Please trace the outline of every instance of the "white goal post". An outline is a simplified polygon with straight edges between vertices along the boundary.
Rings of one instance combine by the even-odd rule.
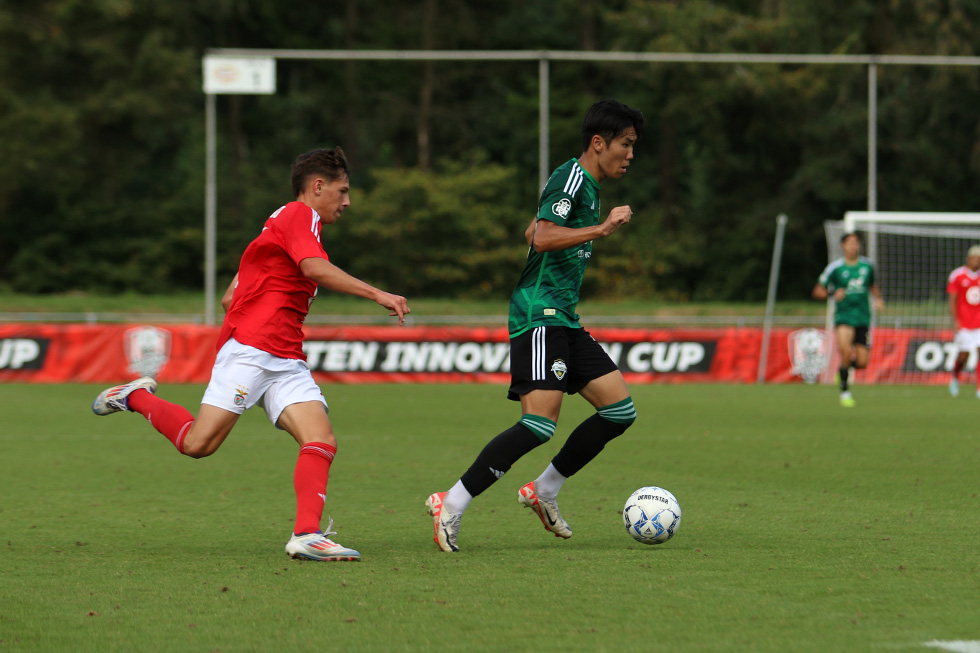
[[[964,264],[969,247],[980,243],[980,213],[943,212],[848,211],[842,221],[825,222],[829,261],[842,257],[840,239],[846,233],[860,233],[864,243],[862,254],[872,260],[875,267],[875,281],[886,303],[884,312],[873,314],[871,360],[867,371],[858,372],[857,382],[892,383],[944,383],[948,381],[956,351],[952,341],[956,324],[949,311],[946,284],[951,272]],[[832,305],[827,317],[829,363],[822,377],[823,381],[831,381],[838,366],[835,343],[832,338]],[[970,371],[976,368],[975,352],[966,366]]]

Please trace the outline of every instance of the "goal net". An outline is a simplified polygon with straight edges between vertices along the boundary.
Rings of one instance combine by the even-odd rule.
[[[862,254],[872,260],[875,268],[875,281],[885,301],[885,311],[872,314],[871,355],[868,368],[857,373],[857,383],[946,383],[956,355],[954,343],[955,323],[949,311],[946,285],[951,271],[965,264],[968,247],[980,243],[980,213],[847,212],[843,221],[825,221],[829,262],[842,257],[840,241],[844,233],[858,232],[864,241]],[[830,383],[839,365],[836,344],[832,336],[832,300],[827,319],[828,332],[827,349],[829,361],[820,380]],[[975,351],[966,365],[971,372],[977,366]]]

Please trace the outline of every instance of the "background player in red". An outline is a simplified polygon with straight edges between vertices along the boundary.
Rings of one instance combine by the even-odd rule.
[[[965,265],[957,268],[950,274],[947,286],[950,311],[959,328],[954,341],[958,350],[949,387],[950,394],[955,398],[959,393],[959,377],[972,351],[980,352],[980,245],[973,245],[968,251]],[[980,374],[978,374],[978,386],[976,397],[980,399]]]
[[[103,391],[93,403],[93,411],[100,416],[126,410],[140,413],[183,454],[195,458],[208,456],[218,449],[244,410],[260,403],[273,425],[291,434],[301,447],[293,478],[297,499],[296,523],[285,551],[291,556],[316,560],[359,560],[361,555],[330,540],[332,520],[324,533],[320,528],[330,467],[338,446],[327,412],[327,404],[312,376],[302,349],[302,324],[319,287],[373,300],[397,315],[400,326],[409,310],[405,298],[385,292],[349,275],[331,263],[320,241],[321,226],[334,223],[349,205],[349,166],[341,149],[318,149],[299,156],[292,165],[292,187],[297,199],[280,208],[267,219],[260,235],[245,249],[238,272],[221,301],[227,314],[217,342],[218,355],[196,419],[185,409],[155,396],[156,380],[147,377]]]

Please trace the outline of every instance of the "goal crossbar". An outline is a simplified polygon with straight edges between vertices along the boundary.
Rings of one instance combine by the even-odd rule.
[[[948,224],[967,224],[980,225],[980,213],[964,212],[910,212],[888,211],[847,211],[844,217],[844,227],[847,232],[853,232],[857,223],[879,223]]]

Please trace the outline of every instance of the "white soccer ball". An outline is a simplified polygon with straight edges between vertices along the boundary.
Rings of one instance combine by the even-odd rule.
[[[623,519],[626,530],[637,542],[654,545],[663,543],[673,537],[679,527],[681,520],[681,509],[674,495],[665,489],[653,486],[641,487],[630,495],[623,510]]]

